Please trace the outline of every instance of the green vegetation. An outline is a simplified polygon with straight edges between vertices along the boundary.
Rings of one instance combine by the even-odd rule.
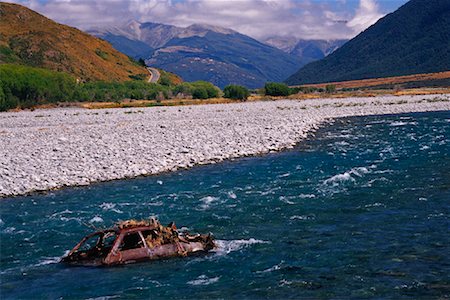
[[[120,101],[124,99],[143,100],[160,100],[169,98],[169,88],[158,84],[141,81],[130,81],[122,83],[112,82],[91,82],[78,85],[73,94],[74,100],[83,102],[88,101],[103,102],[116,101]]]
[[[98,56],[105,60],[109,59],[108,58],[108,53],[105,52],[100,49],[96,49],[95,52]]]
[[[0,45],[0,61],[6,63],[16,63],[20,61],[20,59],[10,48],[6,46]]]
[[[144,74],[129,75],[129,78],[135,80],[145,80],[148,76],[148,74],[142,73]]]
[[[270,82],[265,84],[265,95],[272,96],[286,96],[290,95],[290,91],[289,87],[286,84],[282,83]]]
[[[15,65],[7,65],[0,65],[0,91],[0,111],[2,111],[20,106],[21,107],[30,107],[37,104],[69,101],[76,86],[76,82],[74,78],[66,74],[42,69]]]
[[[220,90],[210,83],[202,81],[174,85],[170,82],[165,85],[147,82],[139,79],[133,81],[119,82],[109,82],[97,81],[77,84],[76,79],[68,74],[37,68],[25,66],[9,64],[0,65],[0,112],[17,107],[26,108],[41,104],[64,102],[109,102],[113,101],[118,102],[126,99],[145,100],[163,100],[173,98],[173,96],[192,97],[196,99],[205,99],[219,97]]]
[[[249,90],[245,87],[238,85],[229,85],[225,87],[223,91],[224,93],[224,97],[227,98],[241,100],[242,100],[246,101],[250,94]]]
[[[211,83],[203,81],[197,81],[195,82],[187,83],[183,83],[174,87],[173,91],[175,95],[186,96],[191,96],[195,99],[205,99],[219,97],[220,89],[215,86]]]
[[[334,93],[336,90],[336,86],[334,85],[326,85],[325,90],[327,93]]]

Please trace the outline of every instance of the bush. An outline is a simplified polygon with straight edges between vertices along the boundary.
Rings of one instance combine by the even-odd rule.
[[[192,94],[193,98],[201,99],[214,98],[219,96],[219,92],[220,90],[215,86],[212,83],[204,81],[198,81],[190,83],[192,87]],[[206,98],[203,98],[197,97],[193,94],[198,94],[204,96],[206,91]]]
[[[93,82],[81,84],[78,86],[74,95],[78,101],[117,101],[125,99],[144,100],[155,100],[162,95],[167,99],[168,91],[168,87],[153,83],[149,83],[142,81],[129,81],[121,83],[113,82]]]
[[[192,85],[188,83],[182,83],[182,84],[175,86],[172,90],[173,94],[176,95],[180,94],[180,93],[184,95],[192,95]]]
[[[237,85],[229,85],[225,87],[223,91],[224,93],[224,97],[226,98],[242,100],[247,100],[247,99],[250,94],[249,90],[245,87]]]
[[[334,85],[326,85],[325,90],[327,93],[334,93],[336,90],[336,86]]]
[[[208,93],[206,89],[202,87],[194,87],[192,91],[192,97],[195,99],[208,99]]]
[[[282,83],[268,82],[270,83],[266,83],[265,88],[265,95],[274,96],[286,96],[290,95],[290,90],[288,86],[286,84]]]
[[[1,110],[5,110],[11,108],[19,106],[24,108],[43,103],[55,103],[61,101],[70,101],[77,83],[74,78],[64,73],[56,72],[43,69],[17,65],[10,65],[6,64],[0,66],[0,74],[2,91]]]

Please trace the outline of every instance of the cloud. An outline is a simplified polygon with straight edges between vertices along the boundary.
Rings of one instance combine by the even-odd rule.
[[[360,0],[359,6],[355,12],[350,0],[327,1],[295,0],[101,0],[10,0],[27,6],[59,22],[85,29],[97,26],[119,26],[133,19],[143,22],[152,22],[184,26],[188,26],[194,23],[203,23],[230,28],[257,38],[264,38],[270,36],[290,36],[307,39],[325,39],[350,38],[372,24],[382,16],[379,12],[377,4],[372,0]]]
[[[381,17],[385,16],[379,12],[379,8],[377,4],[374,0],[360,0],[359,8],[358,8],[356,13],[354,17],[346,25],[353,29],[353,31],[357,34],[364,30],[378,21]]]

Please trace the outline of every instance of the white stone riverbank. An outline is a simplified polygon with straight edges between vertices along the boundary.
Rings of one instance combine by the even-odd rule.
[[[450,95],[418,96],[301,100],[293,100],[173,107],[89,110],[74,108],[0,113],[0,197],[4,197],[60,188],[66,186],[85,185],[96,182],[147,175],[250,155],[260,154],[292,147],[329,119],[340,117],[445,110],[450,112]]]

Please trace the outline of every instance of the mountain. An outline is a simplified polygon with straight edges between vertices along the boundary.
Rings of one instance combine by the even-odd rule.
[[[276,37],[270,37],[264,40],[263,42],[270,45],[299,58],[302,66],[307,64],[311,62],[319,60],[327,56],[332,53],[348,41],[343,39],[341,40],[308,40],[300,39],[293,37]]]
[[[118,40],[118,36],[134,41],[145,43],[147,46],[155,49],[151,56],[143,56],[148,64],[178,74],[186,81],[207,80],[220,87],[230,84],[240,84],[252,88],[262,87],[267,81],[281,81],[291,74],[301,66],[300,60],[296,57],[271,46],[267,45],[247,36],[226,28],[202,24],[195,24],[185,28],[155,23],[140,23],[133,21],[122,27],[89,30],[89,32],[110,42],[118,49],[124,49],[130,45],[126,39]],[[132,55],[128,50],[127,54]]]
[[[74,28],[59,24],[27,8],[20,5],[0,2],[0,63],[15,63],[69,73],[84,81],[95,80],[118,81],[130,80],[130,76],[142,74],[148,74],[145,68],[134,63],[125,55],[119,52],[108,43]]]
[[[394,12],[386,16],[330,55],[319,61],[306,65],[286,80],[286,83],[293,85],[374,78],[437,72],[450,70],[450,0],[411,0]]]

